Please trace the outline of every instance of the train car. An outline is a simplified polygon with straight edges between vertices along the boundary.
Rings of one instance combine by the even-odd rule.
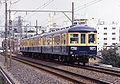
[[[48,59],[52,59],[56,60],[57,59],[58,61],[70,63],[81,62],[84,64],[89,62],[89,58],[95,58],[97,53],[97,33],[96,29],[86,26],[74,26],[65,29],[53,32],[51,32],[36,36],[30,38],[26,38],[21,40],[21,44],[23,44],[25,39],[26,42],[28,41],[28,45],[26,44],[27,46],[24,47],[29,48],[27,51],[22,48],[21,46],[20,50],[21,49],[20,51],[25,54],[33,54],[39,56],[37,57],[42,57]],[[30,45],[31,44],[33,45]],[[30,50],[32,51],[29,51]]]

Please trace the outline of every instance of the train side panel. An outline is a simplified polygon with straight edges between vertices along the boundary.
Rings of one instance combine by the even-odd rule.
[[[97,51],[97,31],[93,28],[88,27],[84,26],[80,27],[78,26],[76,27],[72,27],[68,29],[59,31],[52,33],[47,33],[39,36],[28,38],[30,39],[24,39],[22,43],[21,50],[21,52],[31,53],[35,54],[38,53],[42,55],[40,56],[44,56],[47,55],[48,57],[52,57],[56,59],[58,59],[64,61],[64,60],[69,61],[80,61],[84,63],[87,63],[89,58],[93,58],[96,57]],[[44,54],[46,55],[43,55]]]

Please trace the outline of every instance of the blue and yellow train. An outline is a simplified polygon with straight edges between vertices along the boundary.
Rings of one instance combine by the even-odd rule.
[[[97,33],[96,29],[86,26],[74,26],[62,30],[46,33],[39,35],[28,38],[25,38],[20,41],[20,51],[24,54],[22,55],[26,55],[31,56],[29,55],[35,56],[39,56],[37,57],[42,58],[50,60],[50,59],[55,60],[59,60],[61,62],[73,63],[78,62],[78,63],[80,62],[84,64],[89,62],[89,58],[95,58],[97,53]]]

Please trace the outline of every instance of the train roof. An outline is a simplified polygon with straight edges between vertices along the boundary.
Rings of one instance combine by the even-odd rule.
[[[53,32],[43,34],[43,36],[54,34],[57,34],[69,32],[96,32],[98,31],[94,28],[87,26],[72,26],[74,27],[69,27],[66,29],[60,30]]]
[[[94,28],[87,26],[75,26],[70,28],[69,28],[68,32],[96,32],[98,31]]]
[[[68,27],[65,29],[60,30],[52,32],[50,32],[38,35],[31,37],[25,39],[34,38],[45,36],[53,35],[54,34],[58,34],[72,32],[96,32],[98,31],[94,28],[87,26],[71,26],[73,27]]]

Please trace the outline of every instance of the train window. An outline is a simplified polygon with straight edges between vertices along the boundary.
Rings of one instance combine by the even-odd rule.
[[[41,45],[41,38],[38,39],[39,45]]]
[[[50,41],[48,36],[46,39],[46,44],[49,45],[50,45]]]
[[[39,46],[39,38],[36,38],[36,46]]]
[[[36,38],[34,38],[33,42],[34,40],[34,48],[36,45]]]
[[[61,37],[61,44],[66,44],[66,34],[62,34]]]
[[[89,34],[88,37],[88,43],[96,43],[95,40],[95,34]]]
[[[60,45],[60,35],[56,35],[55,37],[54,35],[54,45]]]
[[[50,36],[51,37],[47,37],[46,40],[47,43],[45,44],[50,45],[52,45],[52,37]]]
[[[32,48],[32,39],[30,39],[30,45]]]
[[[73,44],[77,44],[78,42],[78,34],[70,34],[70,43]]]
[[[34,45],[34,39],[32,37],[32,48]]]
[[[85,44],[85,36],[86,38],[85,34],[81,34],[81,44]]]
[[[33,45],[34,47],[36,43],[35,42],[35,38],[33,38]]]
[[[46,39],[47,38],[43,37],[43,45],[47,44],[46,43]]]

